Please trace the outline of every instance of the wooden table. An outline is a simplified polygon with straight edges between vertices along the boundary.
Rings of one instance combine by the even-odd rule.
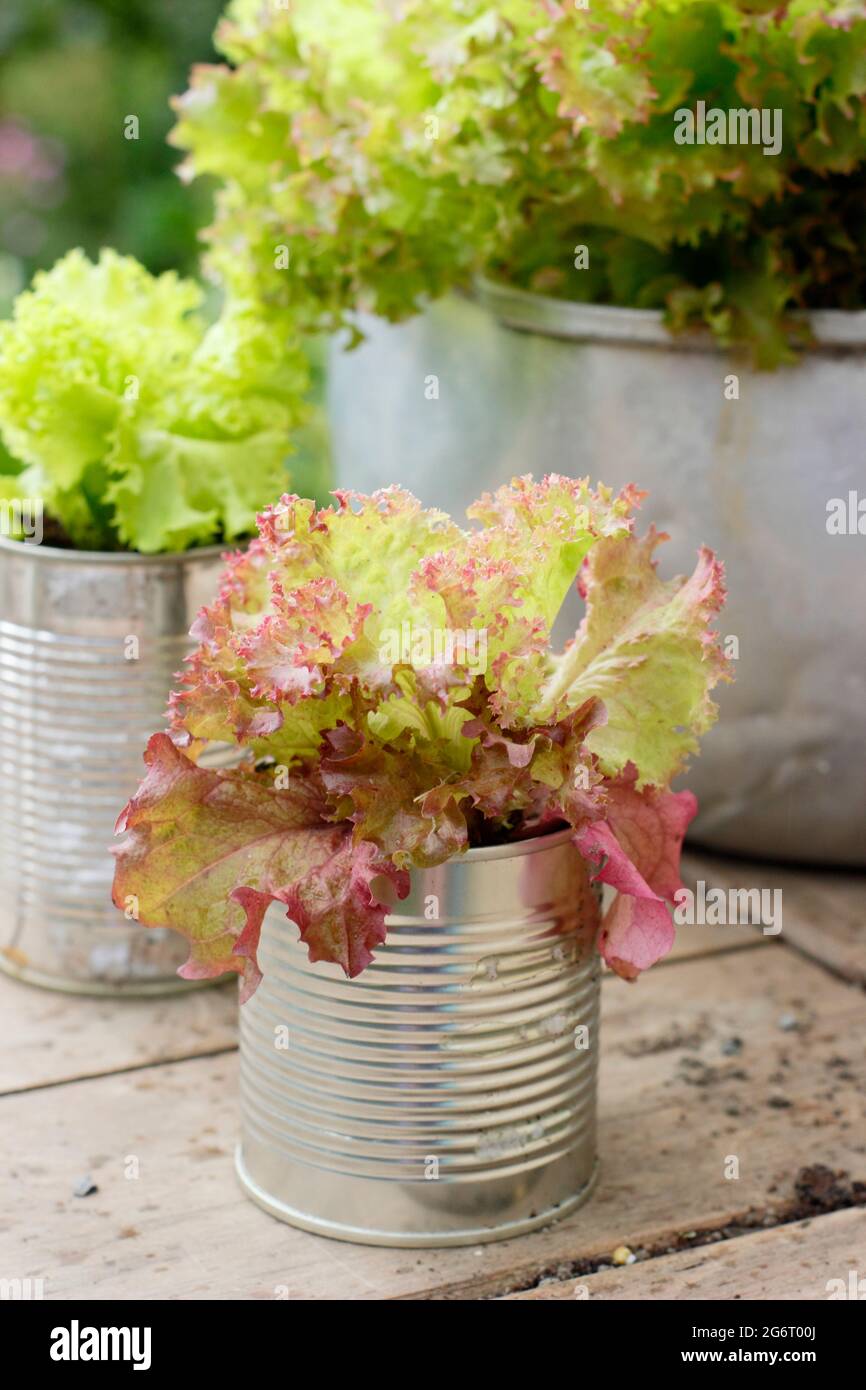
[[[827,1298],[827,1281],[866,1270],[866,876],[800,872],[690,854],[685,881],[783,888],[784,930],[777,938],[750,927],[684,927],[672,956],[634,985],[604,979],[600,1119],[602,1177],[592,1202],[562,1223],[511,1242],[437,1252],[385,1250],[332,1242],[283,1226],[246,1200],[235,1182],[232,1159],[236,1130],[236,1002],[232,985],[161,1000],[104,1002],[41,992],[0,977],[3,1176],[0,1277],[43,1278],[46,1299],[468,1299]],[[637,1257],[622,1266],[613,1262],[620,1246]]]

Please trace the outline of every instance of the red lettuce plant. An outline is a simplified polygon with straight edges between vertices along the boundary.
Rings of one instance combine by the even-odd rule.
[[[523,838],[567,822],[580,852],[618,893],[600,928],[599,949],[616,972],[630,979],[669,951],[674,934],[667,906],[679,885],[679,847],[696,807],[693,795],[669,787],[717,713],[708,692],[728,671],[710,624],[724,599],[723,568],[705,548],[690,579],[659,580],[653,555],[662,535],[635,538],[631,513],[643,495],[631,486],[615,497],[608,488],[553,475],[539,482],[519,477],[468,509],[476,527],[466,531],[395,486],[368,497],[340,491],[332,508],[287,495],[259,518],[259,535],[246,552],[230,557],[217,601],[202,611],[193,630],[200,643],[171,702],[171,733],[154,734],[146,751],[147,776],[120,818],[114,898],[147,925],[173,926],[191,940],[187,979],[237,971],[249,996],[260,978],[255,954],[264,913],[271,901],[282,903],[314,960],[336,961],[354,977],[384,938],[388,907],[408,893],[410,868],[435,865],[475,845]],[[587,609],[575,639],[558,655],[551,650],[550,628],[576,579]],[[239,744],[244,761],[231,771],[205,770],[196,759],[213,741]]]

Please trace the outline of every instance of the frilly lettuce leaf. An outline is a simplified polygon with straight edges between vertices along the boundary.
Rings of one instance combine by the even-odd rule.
[[[339,491],[331,508],[286,494],[259,517],[259,537],[227,562],[220,593],[193,626],[199,644],[170,703],[173,734],[152,740],[145,783],[120,820],[128,836],[118,855],[116,898],[138,897],[143,921],[175,926],[192,940],[191,970],[241,969],[254,984],[253,946],[268,902],[282,901],[317,957],[339,961],[350,974],[362,968],[383,931],[384,910],[371,902],[372,884],[383,873],[402,892],[408,869],[438,864],[470,847],[571,825],[579,850],[621,894],[602,927],[600,946],[613,968],[629,978],[664,953],[672,934],[664,901],[678,886],[678,847],[695,806],[689,794],[672,795],[667,786],[716,714],[707,692],[727,671],[709,624],[723,599],[721,568],[705,550],[691,580],[659,581],[652,556],[660,537],[635,538],[630,513],[643,494],[628,486],[621,494],[553,474],[539,482],[520,477],[474,504],[468,531],[394,486],[369,496]],[[572,645],[558,658],[550,649],[551,629],[565,595],[579,575],[587,616]],[[233,741],[251,761],[232,774],[203,773],[194,761],[212,741]]]
[[[212,540],[229,540],[251,533],[257,508],[284,485],[290,430],[301,417],[306,378],[306,360],[284,343],[248,304],[230,298],[217,322],[208,327],[198,313],[203,296],[198,285],[169,273],[154,278],[134,260],[105,249],[94,265],[78,250],[35,277],[33,289],[18,296],[13,319],[0,325],[0,432],[11,454],[28,466],[27,482],[78,547],[97,549],[178,550]]]
[[[789,0],[778,5],[717,0],[593,0],[585,9],[567,0],[399,0],[293,0],[291,8],[234,0],[215,40],[231,66],[197,68],[178,108],[175,142],[186,151],[184,174],[217,176],[217,218],[210,234],[212,262],[231,284],[247,286],[262,305],[297,328],[349,326],[359,308],[397,320],[478,271],[560,297],[664,308],[672,328],[707,326],[723,344],[746,342],[762,366],[790,360],[803,338],[797,308],[864,304],[864,206],[866,10],[861,0]],[[782,112],[782,149],[768,157],[760,144],[675,144],[674,112],[699,102],[724,109],[763,109]],[[590,269],[575,273],[573,247],[590,247]],[[289,252],[291,273],[275,268],[274,247]]]
[[[196,631],[203,639],[174,702],[175,728],[194,738],[215,736],[213,723],[202,729],[202,712],[213,708],[213,693],[225,686],[221,732],[248,742],[256,713],[285,735],[325,698],[352,695],[355,706],[341,715],[360,734],[433,752],[448,773],[464,765],[468,756],[461,728],[472,715],[463,706],[481,679],[500,718],[515,718],[528,711],[547,666],[550,629],[590,547],[602,536],[627,535],[634,490],[616,497],[608,490],[552,475],[539,484],[522,478],[477,503],[470,514],[488,525],[464,532],[442,513],[424,509],[412,495],[392,486],[370,497],[338,491],[336,507],[317,510],[313,503],[289,496],[260,516],[260,540],[232,562],[217,602],[200,617]]]
[[[384,877],[401,897],[408,891],[408,877],[369,844],[354,844],[348,827],[327,825],[321,818],[322,803],[311,781],[294,781],[287,791],[277,792],[251,773],[206,771],[193,764],[164,733],[152,737],[145,756],[148,772],[140,788],[118,819],[117,830],[126,837],[118,848],[118,867],[114,887],[114,903],[125,909],[135,900],[135,915],[142,924],[174,927],[190,939],[192,955],[180,972],[187,979],[206,979],[232,970],[244,977],[243,995],[251,994],[260,978],[256,954],[263,913],[271,901],[284,902],[314,960],[338,961],[350,977],[360,972],[371,958],[371,948],[383,940],[387,904],[376,897],[375,881]]]
[[[588,745],[606,776],[617,776],[631,763],[639,770],[640,784],[666,785],[682,768],[689,754],[697,750],[699,736],[713,724],[717,711],[708,690],[728,674],[728,666],[708,625],[724,603],[724,569],[704,547],[692,577],[661,582],[652,553],[664,537],[651,530],[646,539],[602,540],[590,554],[580,581],[587,606],[587,615],[573,643],[556,662],[554,670],[540,690],[530,718],[552,720],[596,697],[606,709],[606,722],[588,735]]]

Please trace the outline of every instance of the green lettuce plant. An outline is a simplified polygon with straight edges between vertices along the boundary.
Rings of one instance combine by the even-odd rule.
[[[508,0],[296,0],[287,6],[233,0],[215,40],[232,67],[201,66],[177,106],[180,119],[173,138],[187,153],[185,176],[213,174],[221,181],[211,258],[230,280],[252,283],[261,302],[287,313],[300,330],[341,325],[359,308],[396,320],[479,271],[523,287],[571,299],[665,309],[671,327],[707,325],[723,344],[747,343],[760,365],[790,360],[807,335],[793,311],[809,307],[861,308],[866,302],[866,106],[866,8],[861,0]],[[782,119],[782,149],[768,157],[761,144],[675,143],[676,113],[703,101],[709,109],[767,109]]]
[[[710,625],[724,598],[723,569],[705,548],[691,577],[660,581],[653,556],[661,535],[634,536],[631,512],[642,495],[551,475],[539,483],[520,477],[472,505],[468,531],[395,486],[370,496],[338,491],[332,508],[287,495],[259,517],[260,536],[228,564],[219,596],[192,628],[200,643],[171,702],[171,733],[155,733],[146,751],[146,779],[121,816],[114,902],[146,925],[172,926],[191,940],[187,979],[238,971],[249,994],[259,979],[256,951],[264,911],[278,901],[298,928],[312,960],[337,961],[351,977],[363,970],[384,935],[388,906],[408,892],[410,868],[439,864],[477,844],[504,843],[568,824],[580,852],[618,893],[600,927],[599,949],[618,974],[631,979],[669,950],[674,935],[667,904],[679,887],[679,847],[696,806],[693,794],[669,789],[717,712],[708,692],[729,671]],[[575,579],[587,605],[581,628],[561,655],[551,649],[551,628]],[[243,759],[232,771],[211,771],[197,761],[212,742],[235,744]]]
[[[35,274],[33,288],[17,297],[12,318],[0,324],[0,432],[6,453],[0,497],[40,499],[53,529],[46,537],[95,551],[125,548],[151,553],[250,535],[259,506],[285,486],[290,431],[303,416],[308,371],[306,358],[281,338],[248,301],[228,295],[220,316],[210,324],[200,314],[204,293],[198,284],[169,272],[153,278],[136,260],[105,250],[94,265],[79,251],[72,251],[48,271]]]

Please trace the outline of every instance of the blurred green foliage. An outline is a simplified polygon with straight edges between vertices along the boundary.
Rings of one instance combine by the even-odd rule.
[[[220,177],[209,264],[231,284],[251,286],[267,313],[282,312],[296,333],[354,326],[359,308],[397,322],[477,274],[567,300],[663,309],[671,329],[711,328],[722,346],[743,345],[764,368],[793,361],[809,339],[803,309],[866,307],[866,0],[497,0],[231,0],[215,41],[234,68],[201,66],[177,106],[179,121],[170,138],[188,152],[185,173]],[[760,112],[779,124],[777,147],[758,139],[677,138],[701,101],[707,113]],[[575,260],[579,246],[591,251],[591,269]]]
[[[185,89],[191,64],[214,61],[211,35],[222,7],[221,0],[2,0],[0,7],[0,313],[7,313],[12,298],[36,269],[49,266],[70,248],[79,245],[93,257],[104,244],[135,255],[153,272],[195,269],[198,228],[209,221],[211,199],[207,183],[184,187],[174,172],[179,156],[164,140],[174,121],[168,97]],[[138,139],[125,138],[126,117],[138,117]]]
[[[210,40],[225,0],[0,0],[0,319],[9,315],[15,298],[37,270],[50,267],[73,247],[80,247],[94,260],[106,245],[134,256],[154,275],[166,270],[199,274],[198,230],[213,219],[210,180],[184,184],[174,172],[182,156],[165,140],[176,119],[168,100],[187,88],[192,66],[219,60]],[[294,426],[285,487],[325,500],[330,465],[327,429],[322,405],[324,345],[311,339],[305,347],[313,392],[302,423]],[[4,477],[20,473],[21,465],[0,441],[0,494]],[[206,285],[208,318],[218,311],[219,291]],[[269,494],[258,499],[262,507],[274,499]]]

